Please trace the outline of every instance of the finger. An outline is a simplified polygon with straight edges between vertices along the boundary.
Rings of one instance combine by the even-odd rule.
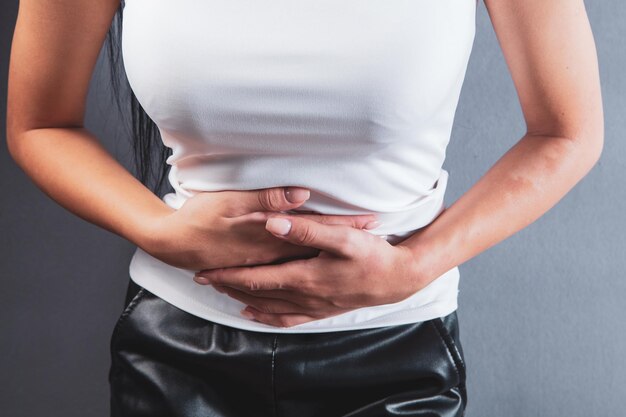
[[[253,307],[248,306],[245,310],[250,312],[254,320],[277,327],[290,327],[316,320],[319,318],[301,314],[277,314],[265,313],[256,309]]]
[[[298,207],[304,203],[310,196],[310,190],[300,187],[274,187],[272,188],[238,191],[221,191],[224,193],[234,193],[233,198],[235,201],[229,208],[228,215],[234,217],[257,211],[284,211]]]
[[[264,290],[292,290],[307,291],[311,290],[312,279],[312,269],[308,259],[300,259],[276,265],[258,265],[247,267],[241,267],[219,268],[197,272],[193,280],[200,284],[224,285],[232,287],[246,289],[251,291]]]
[[[275,314],[280,313],[294,313],[303,314],[307,312],[307,309],[292,302],[275,298],[268,298],[250,295],[244,292],[231,287],[220,287],[215,290],[222,292],[235,299],[245,304],[253,307],[262,312]]]
[[[309,293],[305,294],[304,293],[291,290],[257,290],[253,291],[243,288],[237,288],[219,285],[212,285],[217,291],[222,292],[224,288],[232,288],[254,297],[262,297],[272,299],[278,299],[288,301],[301,307],[313,311],[318,311],[323,310],[334,311],[338,309],[335,304],[329,301],[327,296]]]
[[[295,211],[285,213],[289,215],[296,215],[300,218],[303,218],[313,220],[323,224],[334,225],[344,225],[360,229],[366,229],[370,230],[380,226],[381,224],[376,219],[376,214],[346,215],[341,215],[307,214]],[[277,213],[269,213],[267,217],[270,218]]]
[[[370,230],[378,227],[382,224],[376,218],[376,214],[348,215],[328,215],[298,212],[295,211],[291,212],[287,211],[284,214],[290,215],[312,220],[322,224],[335,225],[344,225],[359,229],[365,229]],[[247,222],[264,223],[270,218],[280,214],[273,211],[258,211],[237,216],[239,220]]]
[[[251,296],[255,297],[276,298],[282,300],[290,301],[293,303],[302,305],[304,297],[296,292],[291,290],[251,290],[247,288],[237,287],[232,287],[227,285],[217,284],[211,284],[216,290],[221,292],[226,288],[232,288],[245,293]]]
[[[290,327],[308,322],[338,315],[351,310],[349,309],[341,310],[341,311],[329,314],[318,315],[314,316],[305,314],[279,314],[265,313],[254,308],[255,307],[247,306],[243,311],[249,312],[252,316],[251,318],[257,321],[267,324],[279,327]]]
[[[348,226],[342,225],[332,225],[322,224],[315,221],[296,216],[277,215],[273,215],[266,221],[266,229],[276,236],[296,245],[314,247],[339,256],[350,257],[354,252],[354,247],[359,238],[356,234],[364,232]]]

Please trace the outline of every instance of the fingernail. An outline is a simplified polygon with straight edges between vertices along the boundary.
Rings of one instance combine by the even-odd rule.
[[[310,196],[310,191],[306,189],[300,188],[291,187],[287,187],[284,191],[285,196],[288,201],[292,203],[296,203],[301,202],[307,200]]]
[[[252,313],[245,309],[244,309],[240,311],[241,314],[246,317],[251,319],[255,317],[254,316]]]
[[[364,227],[366,229],[373,229],[378,227],[382,225],[382,223],[377,220],[375,220],[367,223]]]
[[[194,281],[200,284],[209,284],[210,282],[207,278],[199,276],[194,276]]]
[[[281,235],[285,235],[289,233],[291,227],[291,223],[288,219],[276,217],[270,217],[266,223],[266,229],[273,233]]]

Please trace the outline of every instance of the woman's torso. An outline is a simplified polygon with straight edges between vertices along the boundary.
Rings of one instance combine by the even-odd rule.
[[[334,0],[297,1],[207,0],[125,0],[122,48],[127,77],[139,102],[158,127],[165,145],[171,148],[169,181],[175,191],[162,197],[169,206],[179,209],[195,192],[255,189],[289,185],[310,188],[312,197],[299,208],[327,214],[377,213],[383,225],[368,232],[386,237],[392,244],[432,221],[441,212],[448,176],[442,166],[474,37],[476,0]],[[195,271],[175,268],[156,259],[138,248],[129,267],[133,280],[181,308],[214,321],[258,331],[311,332],[406,323],[445,315],[456,307],[458,268],[453,268],[424,289],[399,303],[364,308],[290,328],[277,328],[249,320],[238,313],[243,304],[207,286],[200,286],[191,280]]]

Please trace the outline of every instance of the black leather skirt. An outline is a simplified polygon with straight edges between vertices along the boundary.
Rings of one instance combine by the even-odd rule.
[[[467,404],[465,363],[460,341],[457,314],[416,323],[367,329],[319,333],[271,333],[250,331],[223,325],[190,314],[163,300],[130,280],[125,307],[114,328],[110,342],[111,364],[109,374],[111,417],[302,417],[439,416],[454,417],[463,416]]]

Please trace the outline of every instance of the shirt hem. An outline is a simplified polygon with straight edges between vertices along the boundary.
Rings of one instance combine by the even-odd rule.
[[[171,266],[151,256],[138,247],[131,261],[129,268],[130,278],[136,283],[163,300],[184,311],[198,317],[224,325],[244,330],[271,333],[318,333],[355,330],[399,325],[425,321],[450,314],[458,308],[457,300],[459,272],[456,266],[436,279],[428,286],[402,301],[392,304],[373,306],[352,310],[342,314],[289,327],[278,327],[255,321],[240,314],[238,310],[243,309],[245,305],[223,293],[219,293],[212,286],[202,286],[193,281],[194,272]],[[218,302],[222,300],[241,305],[234,311],[232,304],[228,306],[230,310],[238,313],[239,317],[212,307],[199,299],[204,296],[207,301]],[[388,313],[380,312],[390,308],[402,308]],[[361,319],[369,315],[374,317]]]

